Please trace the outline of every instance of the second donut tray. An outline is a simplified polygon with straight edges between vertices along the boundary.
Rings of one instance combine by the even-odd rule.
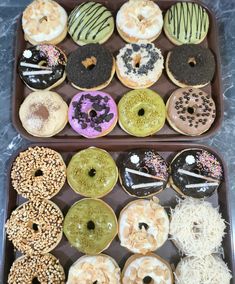
[[[233,274],[235,265],[233,257],[233,245],[231,232],[229,226],[231,221],[228,185],[228,180],[226,166],[219,154],[212,148],[197,144],[158,142],[149,144],[137,142],[133,145],[125,145],[121,143],[116,143],[112,142],[107,144],[97,141],[96,146],[109,152],[116,162],[118,157],[125,152],[129,152],[133,149],[152,149],[158,152],[166,161],[169,164],[177,153],[185,149],[196,148],[207,150],[218,157],[224,168],[224,178],[216,192],[210,197],[206,199],[215,207],[219,207],[219,210],[226,222],[226,233],[222,244],[224,255],[224,260]],[[56,248],[51,253],[57,257],[64,268],[67,277],[69,268],[82,254],[70,245],[65,236],[63,236],[62,240]],[[31,144],[30,147],[39,146],[51,148],[61,154],[67,167],[73,155],[83,149],[92,146],[92,141],[86,141],[86,144],[68,143],[69,144],[55,143],[43,143]],[[102,199],[111,206],[118,218],[123,207],[137,198],[132,197],[125,192],[118,181],[113,190]],[[57,204],[65,216],[72,205],[77,201],[83,198],[81,195],[75,193],[66,182],[62,189],[56,196],[52,198],[52,201]],[[7,186],[8,192],[8,198],[6,198],[5,221],[9,218],[12,211],[26,200],[21,197],[13,188],[11,181],[11,163],[8,173],[8,182]],[[155,253],[170,263],[172,267],[176,267],[182,256],[171,240],[168,239]],[[131,252],[121,246],[117,235],[109,247],[104,253],[113,257],[122,269],[127,259],[131,256]],[[5,255],[4,258],[4,276],[5,278],[3,283],[7,283],[7,279],[12,263],[20,254],[14,250],[12,243],[7,238],[4,234],[3,243]],[[168,185],[164,190],[156,195],[160,203],[166,210],[170,215],[170,209],[175,207],[179,199],[179,195],[171,188]],[[12,163],[19,154],[27,148],[23,148],[18,150],[12,157]]]
[[[216,66],[215,73],[212,83],[201,89],[213,98],[216,108],[216,116],[214,121],[209,130],[199,136],[189,136],[183,135],[173,130],[167,122],[161,130],[151,136],[136,138],[123,131],[118,124],[115,127],[107,136],[94,139],[100,141],[107,142],[118,139],[118,141],[125,140],[127,144],[136,141],[197,141],[195,140],[211,137],[220,128],[223,117],[223,97],[221,89],[220,59],[219,54],[219,48],[217,34],[216,20],[214,14],[203,3],[199,3],[207,10],[209,17],[209,31],[206,37],[200,45],[206,47],[210,48],[215,57]],[[25,41],[20,15],[17,26],[16,37],[15,57],[13,86],[12,105],[12,120],[15,127],[20,134],[29,140],[37,142],[81,142],[87,139],[78,134],[67,124],[61,132],[52,137],[46,138],[40,138],[30,135],[24,128],[21,123],[19,116],[19,110],[20,106],[28,94],[32,92],[22,81],[17,70],[20,59],[24,50],[32,46]],[[150,88],[161,96],[166,103],[172,92],[179,87],[173,84],[166,74],[166,70],[164,69],[160,79]],[[112,96],[117,104],[126,92],[131,91],[121,83],[115,75],[110,84],[102,90]],[[74,95],[80,92],[73,87],[66,79],[61,85],[51,90],[56,92],[69,104]],[[109,49],[115,58],[121,48],[125,47],[125,43],[119,35],[115,27],[113,35],[104,45],[107,49]],[[167,38],[163,30],[158,39],[153,42],[155,46],[161,50],[165,63],[167,54],[174,46]],[[94,1],[105,5],[111,11],[115,20],[116,13],[125,1],[121,0],[110,1],[100,0]],[[58,46],[68,55],[78,47],[68,35]],[[67,11],[68,15],[78,4],[82,3],[82,0],[75,1],[71,0],[64,1],[60,0],[57,2]],[[163,1],[159,0],[157,3],[163,12],[164,17],[166,10],[179,1]]]

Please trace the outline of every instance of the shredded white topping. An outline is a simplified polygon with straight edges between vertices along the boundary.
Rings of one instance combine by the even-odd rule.
[[[221,258],[217,256],[210,255],[200,259],[193,257],[187,257],[182,259],[178,265],[176,269],[175,276],[175,284],[188,284],[190,278],[190,283],[199,284],[229,284],[232,276],[227,266]]]
[[[174,210],[172,210],[171,217],[170,230],[170,234],[175,243],[180,250],[184,253],[189,256],[202,257],[218,251],[221,245],[222,239],[224,235],[225,226],[225,222],[216,208],[213,208],[211,204],[202,200],[198,200],[190,198],[186,198],[184,201],[180,201]]]

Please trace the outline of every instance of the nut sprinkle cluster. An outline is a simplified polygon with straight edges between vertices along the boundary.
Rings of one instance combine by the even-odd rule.
[[[36,198],[49,199],[55,195],[61,189],[65,182],[66,178],[66,166],[60,154],[55,151],[51,149],[37,146],[33,148],[29,148],[25,151],[20,153],[16,159],[13,165],[11,173],[12,184],[15,190],[24,197],[32,200]]]
[[[60,241],[62,237],[62,229],[63,217],[62,213],[55,203],[47,200],[37,200],[35,201],[30,201],[23,204],[13,211],[9,219],[6,224],[6,230],[9,240],[11,240],[15,248],[23,253],[27,255],[34,255],[42,253],[46,253],[50,251],[55,248]]]
[[[24,256],[17,259],[13,264],[10,271],[8,278],[8,284],[29,284],[34,283],[35,280],[38,280],[38,282],[46,284],[61,284],[65,283],[65,276],[63,268],[60,264],[58,259],[49,253],[44,255],[39,255],[35,257]]]

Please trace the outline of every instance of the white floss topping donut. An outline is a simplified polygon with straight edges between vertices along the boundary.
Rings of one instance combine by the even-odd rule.
[[[190,278],[190,283],[199,284],[203,283],[204,284],[229,284],[232,276],[227,266],[221,258],[215,255],[210,255],[203,258],[187,257],[182,259],[177,266],[175,273],[175,284],[188,284]]]
[[[118,56],[117,54],[116,62],[118,70],[121,76],[139,85],[139,84],[143,85],[151,82],[155,82],[159,77],[164,67],[164,60],[162,55],[160,49],[156,48],[154,44],[143,41],[137,43],[127,44],[120,50]]]
[[[139,253],[144,254],[155,250],[161,246],[166,241],[168,237],[169,227],[169,221],[168,216],[164,208],[157,203],[157,198],[152,200],[138,200],[130,203],[125,207],[121,213],[119,220],[119,237],[122,245],[131,251],[135,253]]]
[[[65,10],[61,6],[55,2],[50,0],[35,0],[27,7],[23,13],[22,22],[24,33],[37,43],[50,41],[60,36],[67,27],[67,14]]]
[[[117,26],[125,33],[129,36],[144,40],[150,39],[154,37],[160,33],[162,29],[163,24],[163,20],[162,13],[158,5],[152,1],[146,0],[130,0],[123,5],[120,9],[117,14],[116,21]]]
[[[162,261],[158,258],[150,255],[151,256],[142,256],[138,257],[131,262],[127,267],[124,273],[123,278],[123,284],[149,283],[154,284],[164,283],[165,284],[171,284],[172,282],[171,271],[167,265]],[[150,282],[145,282],[148,278]]]
[[[104,254],[97,256],[89,256],[85,255],[80,258],[70,267],[67,284],[88,283],[101,283],[120,284],[120,269],[114,260],[110,257]]]
[[[170,234],[173,240],[179,249],[185,254],[189,256],[193,256],[201,258],[214,252],[218,252],[221,245],[222,239],[224,235],[225,226],[225,222],[216,208],[213,208],[211,204],[202,200],[198,200],[191,198],[187,198],[183,202],[181,200],[174,210],[172,210],[170,226]]]

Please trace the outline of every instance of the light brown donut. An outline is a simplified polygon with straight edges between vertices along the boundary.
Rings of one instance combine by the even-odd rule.
[[[58,206],[54,203],[48,200],[44,200],[38,199],[38,200],[26,202],[13,211],[11,215],[6,224],[6,233],[16,249],[25,254],[31,256],[33,255],[44,254],[51,251],[58,245],[62,238],[62,231],[63,215]]]

